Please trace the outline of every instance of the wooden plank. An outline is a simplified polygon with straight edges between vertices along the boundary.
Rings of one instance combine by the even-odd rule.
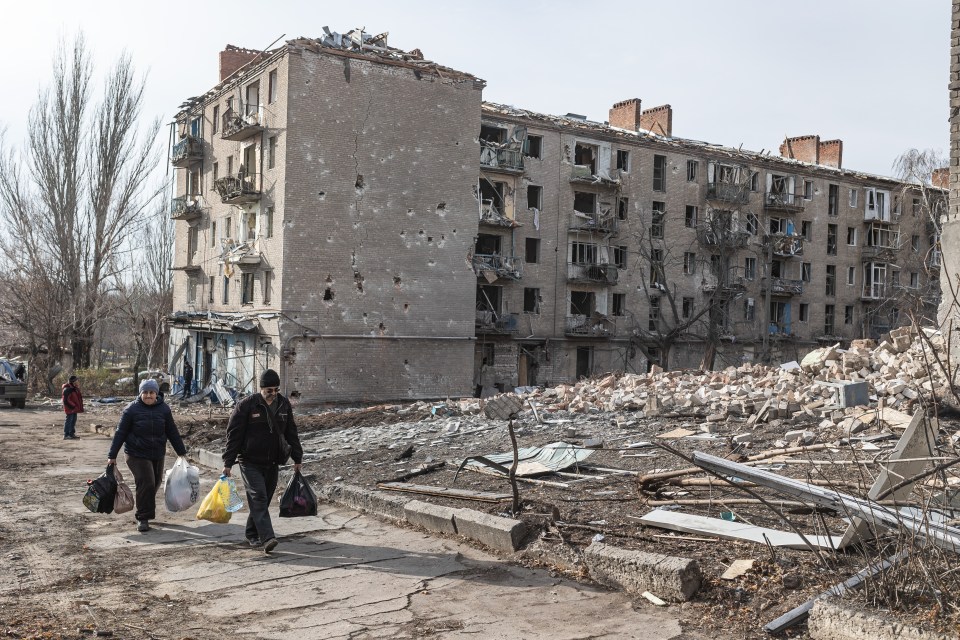
[[[741,522],[734,522],[675,511],[656,509],[638,519],[645,525],[701,535],[708,535],[723,539],[753,542],[764,545],[768,542],[776,547],[804,550],[810,549],[796,533],[754,526]],[[822,549],[833,550],[840,541],[840,537],[811,536],[806,536],[814,546]]]
[[[494,503],[512,499],[512,494],[483,492],[459,489],[412,484],[400,482],[377,483],[377,488],[393,491],[405,492],[451,498]]]
[[[884,465],[867,495],[869,499],[874,500],[885,491],[902,481],[921,473],[927,464],[923,457],[934,455],[937,435],[923,410],[918,410],[915,414],[887,460],[887,464],[903,460],[893,468]],[[840,548],[844,548],[855,541],[860,542],[871,539],[873,536],[867,523],[862,518],[853,518],[844,535]],[[912,492],[914,486],[910,484],[897,490],[889,498],[895,500],[906,500]],[[885,417],[892,410],[883,408]],[[898,413],[903,417],[907,414]]]

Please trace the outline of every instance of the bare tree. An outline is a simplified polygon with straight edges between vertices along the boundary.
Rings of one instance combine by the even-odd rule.
[[[11,264],[17,265],[23,280],[48,286],[55,297],[55,320],[49,321],[48,347],[55,350],[68,343],[75,367],[90,367],[95,328],[111,311],[107,288],[120,265],[117,257],[142,227],[145,212],[163,188],[150,186],[150,174],[160,160],[159,147],[155,143],[160,126],[159,119],[142,129],[141,120],[144,81],[136,77],[130,58],[124,55],[106,75],[100,100],[94,98],[92,85],[93,71],[84,37],[78,36],[69,49],[62,45],[55,58],[51,86],[41,92],[30,113],[27,145],[20,153],[4,148],[0,153],[0,214],[9,231],[0,241],[0,249]],[[25,316],[20,324],[33,326],[44,319]],[[33,311],[23,307],[24,315]]]

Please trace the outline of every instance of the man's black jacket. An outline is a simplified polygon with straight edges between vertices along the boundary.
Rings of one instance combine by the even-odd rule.
[[[231,467],[238,461],[258,465],[285,464],[286,459],[282,451],[280,438],[284,438],[290,449],[290,456],[295,463],[301,463],[303,453],[290,402],[279,393],[275,401],[278,405],[272,428],[268,419],[267,406],[259,392],[242,400],[235,408],[230,418],[227,428],[227,442],[222,458],[226,467]]]

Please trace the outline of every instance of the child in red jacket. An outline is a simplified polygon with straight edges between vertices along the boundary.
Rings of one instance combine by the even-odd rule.
[[[79,438],[76,434],[75,428],[78,414],[84,412],[82,393],[79,386],[77,376],[71,375],[68,382],[62,386],[62,402],[64,411],[66,415],[64,426],[64,440],[74,440]]]

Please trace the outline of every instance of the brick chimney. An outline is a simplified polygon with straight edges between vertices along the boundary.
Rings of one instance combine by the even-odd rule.
[[[836,140],[822,141],[819,145],[819,164],[832,167],[839,169],[842,168],[842,158],[843,144],[842,140]]]
[[[808,135],[796,137],[788,138],[781,144],[779,149],[781,157],[797,160],[808,163],[819,164],[820,140],[818,135]]]
[[[667,137],[672,137],[672,107],[668,104],[645,110],[641,113],[640,122],[640,128]]]
[[[947,189],[949,188],[950,167],[943,167],[941,168],[934,169],[931,175],[931,183],[934,188]]]
[[[248,63],[262,52],[240,48],[229,44],[219,53],[219,70],[220,82],[222,82],[240,68]]]
[[[637,131],[640,126],[641,118],[641,100],[638,98],[632,98],[615,103],[609,112],[609,125],[615,127],[625,129],[632,131]]]

